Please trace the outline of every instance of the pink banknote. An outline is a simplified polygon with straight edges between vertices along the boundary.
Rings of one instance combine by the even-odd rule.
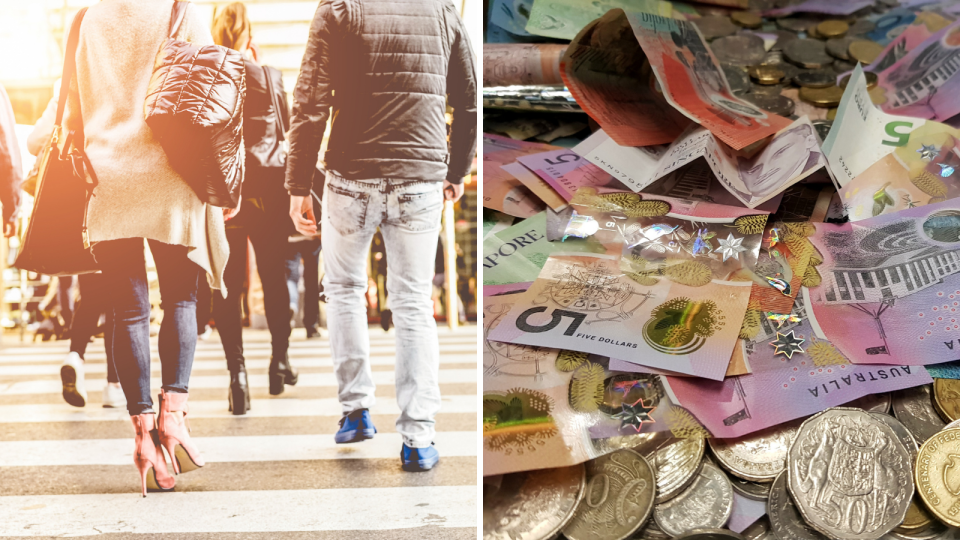
[[[764,17],[782,17],[794,13],[818,13],[832,15],[849,15],[861,9],[874,5],[874,0],[848,0],[839,2],[836,0],[807,0],[807,1],[777,9],[768,10],[762,13]]]
[[[585,186],[625,191],[627,187],[592,163],[568,148],[518,157],[518,161],[545,181],[566,200],[570,201],[578,189]]]
[[[944,121],[960,113],[960,101],[956,97],[960,89],[957,60],[960,49],[960,19],[932,35],[889,68],[878,74],[878,85],[884,92],[885,102],[879,104],[884,111],[893,114]]]

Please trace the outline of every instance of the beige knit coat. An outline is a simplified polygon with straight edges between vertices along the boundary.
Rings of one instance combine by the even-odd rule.
[[[99,181],[88,209],[88,232],[91,243],[127,238],[144,238],[192,248],[188,256],[207,272],[210,286],[221,288],[223,270],[229,255],[221,209],[203,204],[182,177],[171,168],[165,153],[144,120],[144,103],[156,56],[167,35],[173,0],[103,0],[89,9],[82,23],[76,57],[77,76],[71,88],[66,123],[68,129],[75,127],[78,119],[73,111],[81,110],[86,152]],[[204,45],[213,44],[212,35],[191,4],[176,38]]]

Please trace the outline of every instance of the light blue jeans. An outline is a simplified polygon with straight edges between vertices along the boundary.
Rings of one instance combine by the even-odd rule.
[[[408,446],[416,448],[429,447],[435,435],[434,418],[441,404],[438,379],[439,363],[439,346],[431,296],[437,246],[443,205],[442,184],[435,182],[414,181],[403,183],[386,179],[348,180],[331,171],[327,177],[322,206],[322,227],[325,273],[323,281],[327,299],[329,333],[343,414],[374,406],[375,386],[370,365],[368,323],[364,295],[368,287],[367,262],[372,238],[379,226],[384,238],[388,264],[387,288],[396,332],[396,399],[401,412],[395,426]]]

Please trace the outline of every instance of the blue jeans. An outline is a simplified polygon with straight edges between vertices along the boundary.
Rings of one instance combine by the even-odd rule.
[[[150,348],[150,309],[149,288],[142,237],[101,242],[93,249],[109,287],[114,314],[113,356],[130,415],[154,412],[150,384],[151,353]],[[162,388],[169,392],[187,393],[197,340],[196,299],[198,283],[202,269],[187,258],[188,247],[148,240],[149,246],[155,262],[159,280],[163,317],[159,335],[158,351],[162,366]]]
[[[298,286],[301,275],[300,266],[301,258],[303,262],[304,296],[304,310],[303,321],[305,328],[317,327],[319,323],[319,257],[321,249],[321,239],[310,239],[287,242],[286,251],[286,279],[290,297],[290,308],[295,314],[298,310],[299,290]]]

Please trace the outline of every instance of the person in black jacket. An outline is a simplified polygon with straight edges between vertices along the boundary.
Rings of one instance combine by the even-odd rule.
[[[475,60],[463,22],[450,0],[323,0],[315,14],[296,89],[286,176],[291,218],[302,235],[317,235],[317,224],[307,196],[328,118],[334,118],[325,159],[327,174],[322,213],[325,276],[323,283],[328,305],[328,328],[343,414],[336,443],[363,441],[377,433],[369,414],[375,390],[369,358],[369,338],[363,295],[367,288],[365,257],[377,227],[382,232],[387,253],[389,305],[396,330],[396,400],[402,412],[395,426],[402,436],[401,465],[406,471],[430,470],[440,458],[433,444],[435,415],[441,406],[438,381],[439,347],[431,300],[433,266],[444,199],[458,201],[476,151],[477,91]],[[453,108],[453,123],[448,145],[445,116],[447,105]]]
[[[15,132],[16,123],[11,103],[4,88],[0,84],[0,206],[2,206],[2,218],[0,225],[3,238],[9,238],[15,235],[16,231],[15,223],[21,200],[20,189],[23,179],[21,156]]]
[[[272,343],[272,355],[269,369],[270,395],[278,395],[284,392],[284,384],[295,385],[299,376],[289,363],[288,348],[291,333],[288,290],[286,285],[284,261],[288,227],[278,226],[286,220],[287,195],[283,186],[286,157],[283,144],[288,115],[281,74],[278,70],[258,64],[258,50],[251,40],[251,26],[243,3],[232,3],[216,13],[213,28],[214,42],[249,55],[245,62],[247,93],[243,113],[246,173],[242,186],[240,212],[226,223],[230,255],[224,274],[224,281],[228,291],[235,291],[226,298],[219,292],[213,292],[213,314],[221,339],[231,376],[229,396],[230,410],[236,415],[244,415],[251,405],[243,352],[241,295],[236,292],[241,290],[247,268],[247,239],[252,243],[256,257],[257,268],[263,288],[265,312]]]

